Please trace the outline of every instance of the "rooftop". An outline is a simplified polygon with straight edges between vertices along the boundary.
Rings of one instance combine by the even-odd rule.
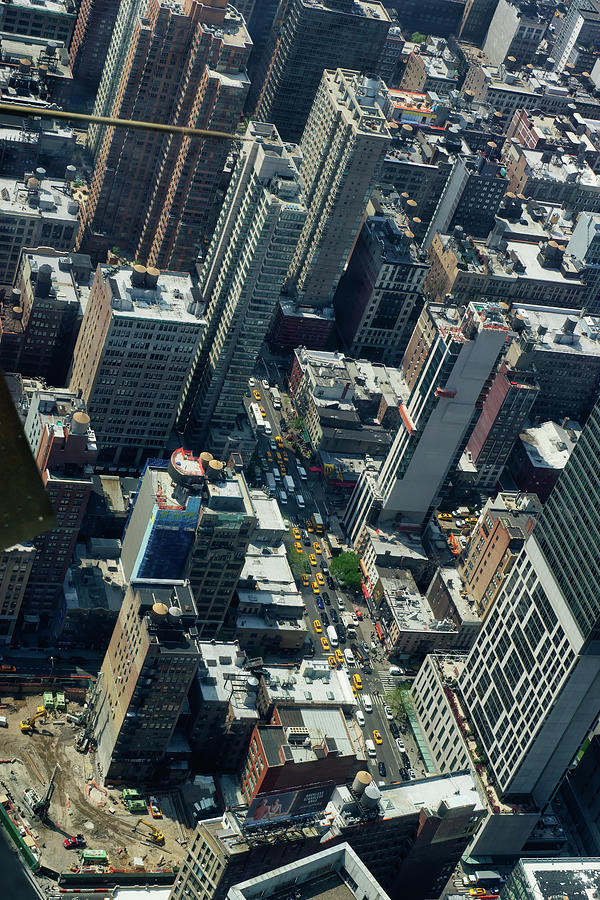
[[[32,174],[26,181],[8,176],[0,176],[0,214],[54,219],[65,221],[77,222],[79,213],[79,202],[73,199],[69,182],[61,179],[55,179],[43,177],[38,178]]]
[[[332,753],[344,757],[365,758],[351,737],[343,713],[340,709],[329,709],[313,707],[284,707],[277,710],[282,725],[259,725],[259,733],[269,766],[284,766],[284,758],[297,764],[310,762]],[[326,746],[325,753],[321,752]]]
[[[577,157],[547,151],[528,149],[520,150],[526,161],[528,174],[538,179],[573,183],[600,191],[600,176],[596,174],[585,160],[579,161]]]
[[[297,667],[279,666],[263,666],[264,685],[272,702],[280,704],[290,703],[300,705],[310,702],[324,706],[341,707],[349,711],[355,708],[355,700],[347,672],[343,669],[331,669],[325,659],[304,659]]]
[[[571,452],[581,433],[581,426],[576,422],[570,421],[563,427],[554,422],[550,421],[537,426],[526,429],[520,433],[521,444],[532,464],[535,468],[563,469],[568,461]]]
[[[260,490],[250,490],[250,496],[257,520],[257,525],[254,534],[254,539],[259,541],[264,538],[266,541],[270,541],[273,532],[281,532],[282,536],[285,531],[285,524],[276,499],[268,497],[266,493]]]
[[[41,13],[46,12],[57,14],[76,16],[76,10],[73,3],[68,0],[36,0],[35,9]],[[11,0],[11,3],[16,6],[20,6],[31,10],[31,0]]]
[[[600,859],[582,857],[570,859],[565,857],[554,859],[522,859],[519,864],[519,869],[523,874],[529,889],[527,896],[534,897],[538,900],[553,900],[558,897],[573,900],[583,900],[598,895],[600,888]]]
[[[201,659],[196,677],[202,694],[203,700],[210,703],[230,703],[235,718],[257,719],[256,702],[259,683],[257,678],[246,669],[246,654],[240,648],[238,643],[226,643],[198,642]]]
[[[67,572],[64,587],[67,612],[78,609],[83,611],[102,610],[113,613],[116,617],[121,607],[126,587],[125,577],[119,560],[88,557],[84,548],[76,550],[77,563],[72,565]]]
[[[512,311],[526,325],[522,340],[533,343],[536,352],[565,353],[571,355],[600,356],[600,316],[582,316],[582,310],[529,305],[514,306]]]
[[[141,286],[134,284],[134,270],[128,267],[120,268],[103,265],[101,269],[104,278],[108,280],[112,293],[112,302],[113,314],[117,316],[174,321],[184,324],[197,324],[205,322],[199,315],[198,305],[194,296],[191,276],[186,273],[153,270],[152,274],[155,285],[148,287],[144,281],[144,272],[141,272]]]

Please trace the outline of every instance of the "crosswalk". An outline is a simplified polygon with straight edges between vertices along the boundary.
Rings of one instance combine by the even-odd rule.
[[[394,677],[378,672],[376,676],[386,692],[390,692],[394,690],[398,685],[398,679]]]

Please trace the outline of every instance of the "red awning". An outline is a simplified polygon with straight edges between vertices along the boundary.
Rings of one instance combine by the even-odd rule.
[[[367,587],[364,583],[361,583],[361,586],[363,594],[366,599],[370,599],[370,594]]]
[[[379,638],[382,643],[384,642],[384,637],[383,632],[379,624],[380,623],[375,623],[375,628]]]

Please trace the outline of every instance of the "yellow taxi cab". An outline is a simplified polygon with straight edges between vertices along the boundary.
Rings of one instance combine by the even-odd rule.
[[[311,521],[307,519],[306,524],[306,529],[309,533],[313,533],[314,532],[314,528]]]
[[[334,652],[335,657],[337,661],[342,666],[344,662],[344,658],[343,654],[339,648],[336,648]]]
[[[373,733],[373,738],[375,743],[379,745],[383,743],[381,733],[377,730],[373,730],[372,735]]]
[[[321,546],[318,541],[314,541],[316,542],[313,542],[313,547],[316,554],[321,554],[322,552]]]
[[[267,415],[265,408],[261,406],[259,409],[260,412],[262,417],[266,419]]]
[[[321,622],[317,619],[316,618],[313,622],[313,626],[316,633],[318,634],[322,633],[322,627]]]
[[[273,458],[271,452],[267,450],[266,456],[268,461],[272,462]]]
[[[317,564],[316,558],[314,554],[309,554],[309,561],[312,566],[316,566]]]
[[[254,399],[257,401],[259,401],[261,400],[261,396],[259,391],[255,389],[253,392]]]
[[[289,458],[287,452],[286,453],[284,449],[282,452],[283,458],[286,462],[290,459]]]
[[[317,582],[320,586],[324,586],[325,582],[324,577],[320,572],[317,572],[315,577]]]
[[[301,578],[303,586],[307,586],[310,584],[310,580],[308,575],[305,573],[301,573]]]
[[[320,593],[319,586],[316,582],[313,582],[312,585],[312,590],[315,595],[317,595]]]
[[[330,646],[328,641],[326,637],[322,637],[321,639],[321,643],[323,650],[327,652],[328,651],[330,650]]]
[[[302,553],[303,551],[302,545],[301,542],[297,541],[294,544],[294,546],[296,550],[298,553]]]
[[[478,518],[474,516],[469,516],[466,521],[470,524],[474,525],[477,524],[478,520]]]
[[[321,524],[317,524],[315,527],[316,533],[319,534],[323,534],[324,530],[322,525]]]
[[[329,656],[328,658],[328,662],[331,669],[333,669],[337,668],[337,665],[336,660],[334,656]]]
[[[276,451],[275,455],[278,462],[282,462],[282,457],[280,452],[278,451]]]
[[[301,539],[301,534],[300,530],[296,527],[293,527],[292,531],[295,540],[300,541]]]
[[[353,676],[353,681],[354,685],[357,690],[362,690],[362,680],[360,676],[361,675],[355,674]]]
[[[448,513],[439,513],[438,515],[438,519],[443,520],[452,520],[453,518],[452,514]]]
[[[283,447],[283,440],[280,435],[276,435],[275,437],[275,441],[278,447]]]

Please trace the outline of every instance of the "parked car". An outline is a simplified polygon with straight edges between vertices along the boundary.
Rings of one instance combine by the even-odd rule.
[[[325,591],[323,591],[321,595],[322,596],[325,603],[329,606],[331,603],[331,601],[329,593]]]
[[[384,779],[387,775],[387,770],[384,762],[380,761],[378,764],[378,768],[379,774]]]
[[[330,612],[331,621],[336,625],[339,621],[339,617],[337,613],[334,609],[331,609]],[[321,594],[325,600],[326,603],[327,601],[325,598],[325,594]]]
[[[355,714],[356,719],[359,725],[362,727],[365,725],[365,717],[362,711],[358,710]]]
[[[409,779],[412,780],[416,780],[416,774],[413,769],[409,769],[408,771]]]
[[[389,727],[390,731],[393,737],[396,738],[399,736],[399,731],[398,727],[395,722],[391,721]]]
[[[386,718],[390,721],[392,721],[394,717],[393,713],[390,707],[386,705],[385,707],[384,705],[384,712],[386,716]]]
[[[396,745],[400,753],[405,753],[406,749],[404,744],[402,740],[400,738],[396,738]]]
[[[330,622],[329,618],[325,612],[323,611],[321,614],[321,620],[323,625],[328,626],[329,626]]]

